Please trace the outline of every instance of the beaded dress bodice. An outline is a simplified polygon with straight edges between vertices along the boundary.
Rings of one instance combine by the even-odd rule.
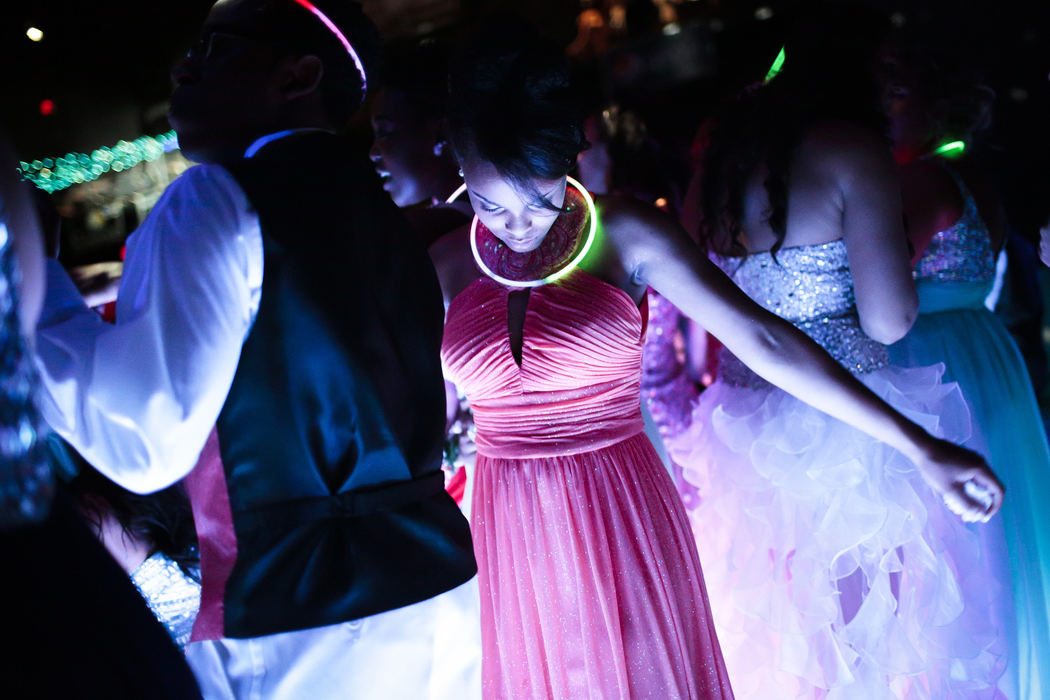
[[[852,276],[848,262],[845,243],[841,239],[827,243],[780,249],[775,258],[768,252],[754,253],[742,258],[717,256],[713,259],[749,297],[768,310],[789,321],[816,341],[838,362],[855,374],[870,372],[888,364],[887,348],[866,335],[860,327]],[[723,350],[719,373],[720,379],[731,384],[746,386],[762,386],[766,384],[727,350]]]
[[[996,262],[989,230],[979,213],[975,200],[959,176],[951,169],[946,170],[955,181],[964,199],[963,214],[954,225],[935,234],[912,274],[916,280],[931,280],[941,282],[975,282],[991,284],[995,278]]]

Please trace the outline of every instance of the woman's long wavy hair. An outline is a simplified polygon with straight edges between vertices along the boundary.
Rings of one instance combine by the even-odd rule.
[[[815,125],[830,120],[850,121],[885,137],[887,126],[877,74],[879,49],[889,25],[883,17],[869,10],[826,5],[808,10],[795,24],[784,45],[786,60],[780,73],[771,81],[746,88],[716,113],[709,141],[702,158],[701,226],[697,236],[709,251],[727,255],[747,255],[743,229],[744,199],[748,183],[757,169],[764,167],[767,173],[764,182],[770,205],[766,217],[777,238],[771,250],[774,258],[786,235],[791,168],[798,144]]]

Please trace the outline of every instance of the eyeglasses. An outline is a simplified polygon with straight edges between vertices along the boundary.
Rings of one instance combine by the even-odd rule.
[[[188,60],[196,60],[207,61],[229,52],[237,42],[245,42],[263,45],[272,46],[274,42],[259,38],[217,30],[213,30],[200,35],[187,52],[186,56]]]

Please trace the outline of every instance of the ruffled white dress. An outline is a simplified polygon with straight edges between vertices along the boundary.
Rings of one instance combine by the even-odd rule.
[[[953,516],[903,455],[765,382],[724,351],[718,380],[700,396],[686,440],[691,446],[683,476],[699,488],[700,499],[689,512],[700,549],[715,624],[737,698],[994,698],[1006,663],[1005,622],[1013,613],[1003,561],[987,553],[987,540],[1003,537],[994,521],[983,534]],[[721,258],[718,263],[751,298],[800,327],[883,399],[933,433],[960,442],[970,435],[970,414],[956,384],[942,384],[943,365],[902,370],[887,366],[886,348],[867,337],[860,328],[844,242],[834,242],[739,258]]]

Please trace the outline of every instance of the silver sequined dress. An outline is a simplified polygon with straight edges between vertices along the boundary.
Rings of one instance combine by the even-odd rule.
[[[987,697],[1001,672],[1002,633],[985,618],[995,591],[978,558],[974,535],[946,509],[904,456],[768,384],[724,350],[718,380],[700,395],[691,426],[693,451],[684,465],[685,476],[700,489],[700,505],[689,512],[699,544],[714,617],[737,698],[810,698],[851,699]],[[959,440],[969,434],[969,415],[956,386],[941,384],[941,367],[900,370],[888,366],[887,348],[866,336],[860,327],[845,243],[838,242],[782,249],[774,259],[768,252],[716,261],[748,295],[766,308],[795,324],[880,396],[930,431]],[[948,551],[947,542],[973,544]]]

